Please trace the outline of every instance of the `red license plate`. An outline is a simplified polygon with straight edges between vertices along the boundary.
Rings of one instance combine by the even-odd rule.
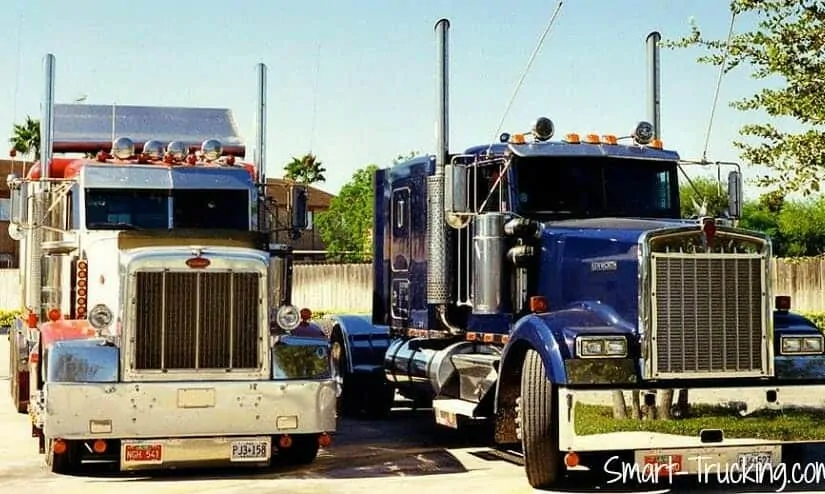
[[[162,459],[162,444],[152,444],[150,445],[125,445],[125,462],[160,462]]]
[[[682,470],[682,455],[644,455],[644,467],[655,469],[656,472],[664,474],[677,473]]]

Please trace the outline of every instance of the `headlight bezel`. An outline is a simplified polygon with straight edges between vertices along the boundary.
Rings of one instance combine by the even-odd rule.
[[[281,329],[289,333],[295,330],[301,324],[300,311],[296,306],[289,304],[285,304],[278,307],[275,316],[275,322]],[[289,320],[293,318],[289,315],[294,315],[294,320],[293,322]]]
[[[825,337],[813,333],[809,334],[803,334],[781,335],[779,345],[779,353],[784,356],[805,356],[822,355],[825,351]],[[797,350],[787,349],[787,342],[797,342]],[[812,342],[817,342],[813,345],[809,344]],[[806,343],[808,343],[808,347],[806,349]]]
[[[582,335],[575,338],[575,349],[576,357],[584,359],[605,358],[624,358],[628,356],[628,340],[625,336],[619,335]],[[602,351],[593,350],[601,344]]]
[[[114,319],[114,313],[106,304],[100,303],[92,307],[87,314],[87,319],[93,328],[98,331],[103,331],[110,327]],[[99,322],[95,317],[102,314],[106,320],[105,322]]]

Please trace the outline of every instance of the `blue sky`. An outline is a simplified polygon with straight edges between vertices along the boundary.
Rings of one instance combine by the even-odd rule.
[[[398,154],[413,150],[433,152],[435,137],[435,22],[443,16],[451,20],[451,151],[490,141],[526,62],[557,1],[525,0],[513,3],[488,0],[378,0],[321,1],[310,4],[282,0],[172,1],[145,0],[130,5],[100,0],[5,0],[0,8],[6,31],[0,50],[0,63],[6,75],[0,90],[0,130],[30,114],[38,117],[42,88],[42,55],[52,52],[57,60],[56,100],[63,103],[88,94],[87,103],[226,107],[233,109],[250,151],[254,136],[255,64],[261,60],[269,66],[268,176],[281,176],[288,158],[313,150],[329,169],[323,189],[335,193],[357,169],[371,163],[386,165]],[[646,60],[644,39],[651,30],[659,30],[666,40],[687,33],[691,16],[710,37],[725,38],[730,20],[727,1],[641,0],[567,0],[506,120],[503,131],[526,131],[537,116],[551,117],[559,135],[569,132],[627,134],[646,114]],[[683,158],[701,158],[718,69],[695,64],[696,50],[662,50],[662,135],[665,147],[679,151]],[[729,101],[752,93],[763,85],[741,70],[727,76],[722,85],[708,157],[714,160],[737,160],[737,154],[731,143],[741,125],[760,117],[728,108]],[[756,174],[752,167],[745,168],[746,179]],[[743,18],[737,29],[749,27]]]

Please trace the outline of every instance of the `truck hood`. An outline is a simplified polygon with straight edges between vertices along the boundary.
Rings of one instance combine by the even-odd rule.
[[[560,309],[579,302],[599,302],[612,308],[627,325],[636,328],[638,316],[638,275],[639,269],[638,246],[641,235],[649,231],[693,225],[699,226],[695,220],[640,219],[620,218],[597,218],[591,219],[557,221],[544,224],[541,234],[539,292],[546,297],[551,309]]]

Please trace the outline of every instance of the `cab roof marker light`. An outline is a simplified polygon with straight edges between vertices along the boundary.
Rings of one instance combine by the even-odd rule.
[[[581,143],[579,134],[575,133],[567,133],[564,138],[564,142],[571,144],[577,144]]]

